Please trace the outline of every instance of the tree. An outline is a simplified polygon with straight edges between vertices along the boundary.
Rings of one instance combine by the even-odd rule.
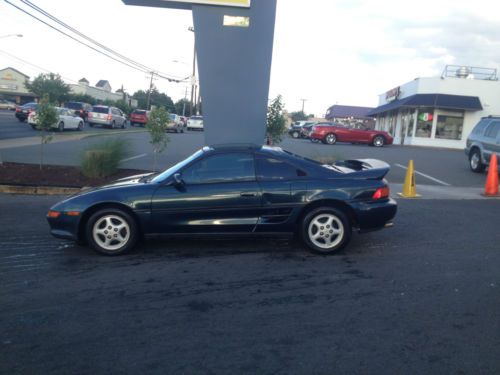
[[[298,121],[306,121],[311,117],[310,115],[306,115],[303,111],[295,111],[297,112],[292,112],[291,111],[290,116],[293,122]]]
[[[158,107],[151,111],[146,127],[150,135],[150,143],[152,144],[154,155],[154,161],[153,170],[156,171],[157,161],[157,155],[165,150],[169,141],[166,131],[167,131],[167,124],[170,119],[169,116],[169,112],[163,107]]]
[[[175,104],[175,110],[176,114],[178,114],[182,116],[185,116],[190,117],[191,115],[189,111],[190,109],[190,104],[189,100],[183,98],[183,99],[178,100]]]
[[[45,95],[48,95],[48,100],[52,103],[59,103],[65,102],[69,95],[70,89],[68,85],[63,81],[59,74],[50,73],[46,74],[39,74],[32,82],[26,81],[25,85],[27,89],[41,98]]]
[[[284,134],[286,130],[286,120],[283,114],[283,107],[282,98],[280,94],[274,99],[272,100],[271,104],[268,108],[267,119],[267,127],[266,132],[267,134],[268,144],[280,143]]]
[[[36,113],[36,127],[40,132],[40,170],[43,166],[44,152],[44,145],[48,143],[52,140],[52,135],[50,132],[52,126],[58,122],[58,116],[56,110],[49,100],[49,95],[45,94],[40,101]]]
[[[166,108],[171,112],[175,112],[175,108],[174,104],[172,100],[168,95],[164,93],[160,93],[156,87],[153,87],[150,97],[150,105],[158,107],[162,106]],[[138,101],[138,108],[149,109],[147,107],[148,91],[138,90],[131,96]]]

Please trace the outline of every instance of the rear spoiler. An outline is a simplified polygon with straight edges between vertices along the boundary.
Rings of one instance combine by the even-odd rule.
[[[384,178],[386,174],[390,171],[390,165],[383,161],[375,159],[356,159],[352,160],[345,160],[334,163],[334,167],[339,167],[350,178],[373,179],[380,180]]]

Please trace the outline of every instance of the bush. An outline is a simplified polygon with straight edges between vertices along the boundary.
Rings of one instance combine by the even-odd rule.
[[[120,162],[128,153],[128,143],[121,139],[114,139],[112,140],[108,140],[93,146],[85,151],[83,157],[81,164],[81,169],[84,176],[93,178],[96,177],[105,177],[114,174],[117,170]]]

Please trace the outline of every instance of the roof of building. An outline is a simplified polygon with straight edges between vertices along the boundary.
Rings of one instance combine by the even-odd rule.
[[[104,80],[99,80],[96,85],[96,87],[102,87],[106,85],[106,84],[110,85],[109,82],[110,81]]]
[[[372,116],[402,107],[437,107],[447,109],[467,110],[474,111],[483,109],[480,100],[477,96],[468,96],[441,94],[416,94],[406,98],[398,99],[378,107],[369,112],[368,115]]]
[[[327,110],[326,119],[341,118],[346,118],[350,117],[359,118],[369,118],[368,113],[374,108],[372,107],[349,106],[343,105],[333,105]]]
[[[14,71],[21,75],[22,75],[27,78],[29,78],[29,76],[25,74],[14,68],[10,67],[6,67],[6,68],[0,70],[1,71],[3,71],[9,69]]]
[[[89,83],[89,81],[84,77],[85,78],[81,78],[78,82],[84,82]]]

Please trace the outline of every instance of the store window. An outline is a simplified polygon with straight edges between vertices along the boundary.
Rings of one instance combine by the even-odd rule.
[[[458,140],[462,140],[462,132],[464,120],[463,116],[458,116],[438,115],[437,122],[435,138],[443,139]]]
[[[421,109],[418,111],[416,131],[415,136],[423,138],[430,138],[432,133],[432,127],[434,116],[434,109]]]

